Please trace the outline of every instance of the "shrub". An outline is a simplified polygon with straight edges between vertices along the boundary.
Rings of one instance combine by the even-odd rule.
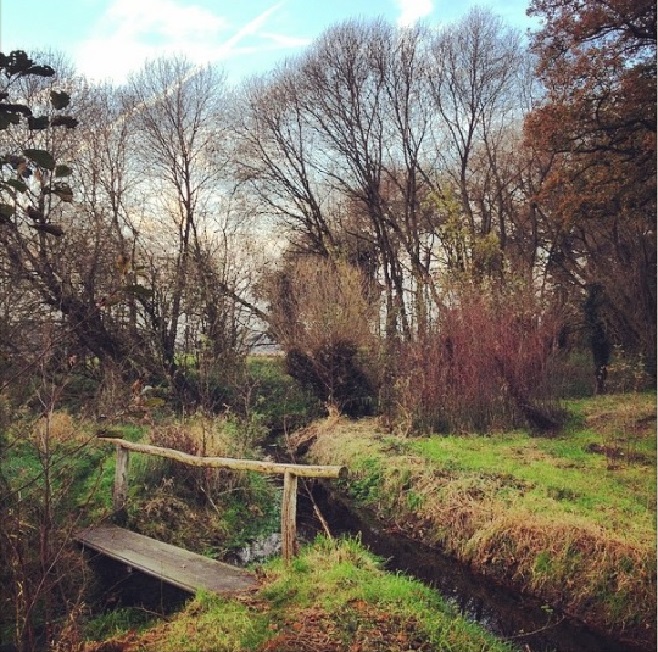
[[[345,262],[314,257],[290,262],[281,270],[272,276],[267,291],[270,307],[272,329],[287,354],[287,371],[329,408],[355,415],[369,413],[372,409],[376,375],[369,370],[376,346],[373,328],[377,317],[376,300],[370,293],[372,288],[359,269]]]
[[[307,354],[297,349],[289,350],[286,361],[288,373],[306,387],[310,388],[316,396],[327,404],[337,406],[341,412],[353,417],[372,415],[373,411],[375,390],[359,359],[357,348],[351,341],[338,341],[336,342],[325,342]]]
[[[559,426],[559,414],[555,408],[548,378],[548,362],[554,350],[559,320],[554,312],[543,310],[529,288],[517,287],[484,291],[482,287],[462,286],[450,304],[442,309],[438,323],[419,340],[405,345],[401,348],[396,386],[398,411],[410,427],[426,430],[447,431],[483,431],[528,425],[537,430],[550,430]]]

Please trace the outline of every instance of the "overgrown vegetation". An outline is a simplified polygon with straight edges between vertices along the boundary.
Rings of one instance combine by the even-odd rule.
[[[57,55],[0,54],[0,602],[12,611],[0,624],[1,635],[26,652],[74,634],[84,604],[83,559],[69,546],[74,529],[109,515],[112,456],[92,443],[97,435],[122,434],[196,454],[262,456],[263,446],[329,412],[331,422],[315,427],[314,454],[358,470],[347,489],[354,500],[407,527],[420,524],[427,537],[485,571],[541,595],[592,622],[639,633],[655,594],[655,476],[655,445],[646,427],[653,417],[639,392],[656,384],[656,5],[648,0],[534,2],[529,11],[545,21],[529,41],[489,11],[475,8],[456,24],[399,29],[383,21],[352,20],[329,28],[304,52],[230,94],[220,71],[176,57],[148,62],[123,88],[94,84],[76,76]],[[263,478],[137,461],[128,521],[139,530],[219,557],[277,522],[277,488]],[[640,415],[597,419],[590,411],[607,403],[571,403],[583,422],[566,425],[559,398],[628,390]],[[254,360],[248,354],[260,343],[281,347],[286,357]],[[259,619],[242,644],[266,644]],[[231,603],[236,623],[250,606]],[[339,415],[380,419],[347,423]],[[373,638],[381,622],[376,615],[368,626]]]
[[[278,436],[286,432],[291,432],[324,414],[324,408],[310,392],[306,390],[286,372],[286,363],[283,356],[250,356],[247,360],[250,387],[248,399],[249,413],[257,416],[270,435]]]
[[[26,414],[0,433],[0,487],[3,503],[1,512],[0,547],[3,562],[0,568],[0,602],[3,606],[0,630],[2,638],[13,641],[23,650],[39,649],[47,640],[56,640],[66,625],[67,615],[80,613],[86,590],[84,563],[80,553],[71,546],[72,532],[105,511],[110,499],[103,500],[98,493],[100,486],[108,484],[112,465],[105,454],[89,446],[90,429],[67,414],[47,410],[41,418]]]
[[[356,417],[375,413],[378,388],[377,363],[377,341],[372,330],[376,301],[369,286],[370,282],[357,268],[340,261],[315,257],[291,262],[273,278],[267,290],[270,305],[271,327],[286,353],[286,370],[330,410],[342,412]]]
[[[396,383],[394,395],[398,408],[395,415],[401,426],[409,431],[442,432],[485,432],[528,425],[535,431],[542,432],[560,429],[562,416],[557,405],[557,388],[550,382],[558,352],[558,335],[562,323],[556,312],[542,307],[531,289],[521,284],[506,287],[460,284],[453,289],[454,304],[441,311],[439,323],[403,348],[395,375]]]
[[[269,477],[254,473],[238,473],[227,470],[190,467],[178,462],[145,456],[137,461],[128,510],[128,527],[160,540],[215,557],[224,558],[258,537],[267,535],[280,530],[280,489]],[[231,417],[220,419],[196,415],[183,422],[164,423],[151,428],[147,438],[148,443],[196,455],[257,459],[263,455],[259,446],[266,433],[258,421],[243,422]]]
[[[62,412],[52,412],[37,420],[27,415],[3,433],[0,475],[5,498],[0,546],[2,553],[0,603],[4,605],[0,627],[2,642],[16,640],[23,649],[32,651],[46,645],[45,641],[79,637],[86,617],[95,610],[93,577],[80,551],[73,544],[74,533],[85,526],[111,518],[115,460],[114,448],[97,439],[96,432],[161,445],[192,453],[252,458],[261,455],[259,444],[265,432],[258,422],[244,422],[236,418],[214,419],[197,415],[183,422],[175,420],[163,421],[148,428],[131,425],[98,425]],[[279,531],[280,489],[262,475],[190,468],[134,454],[130,471],[129,528],[200,553],[222,558],[238,550],[257,537]],[[112,626],[112,617],[107,615],[97,627]]]
[[[124,650],[156,650],[164,652],[200,652],[245,651],[274,652],[293,651],[336,652],[347,649],[360,652],[378,652],[383,649],[433,651],[439,649],[486,652],[504,652],[512,649],[462,618],[452,606],[427,587],[404,576],[388,574],[381,570],[379,563],[354,540],[333,541],[322,538],[306,547],[288,568],[279,559],[263,567],[263,586],[256,594],[235,600],[199,594],[179,616],[140,634],[130,633],[113,639]],[[88,652],[104,648],[87,645]]]
[[[535,438],[522,430],[481,437],[472,435],[405,438],[383,434],[374,421],[334,421],[315,425],[309,433],[316,438],[308,458],[319,463],[348,463],[354,474],[343,490],[353,503],[373,511],[382,521],[428,543],[438,545],[483,573],[533,594],[575,616],[621,637],[649,641],[655,638],[656,550],[656,401],[655,394],[633,394],[580,400],[569,405],[574,414],[568,430],[553,438]]]

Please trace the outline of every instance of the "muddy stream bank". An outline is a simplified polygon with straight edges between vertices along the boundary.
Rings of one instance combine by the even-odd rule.
[[[386,568],[391,571],[399,571],[412,576],[434,588],[451,601],[470,619],[479,623],[495,634],[508,640],[524,652],[653,652],[654,648],[619,641],[596,632],[527,596],[520,595],[496,584],[488,578],[474,574],[468,567],[432,548],[397,533],[387,531],[363,514],[358,514],[338,497],[333,495],[319,482],[313,489],[313,496],[333,535],[348,534],[360,537],[362,542],[370,551],[386,560]],[[310,499],[300,493],[298,511],[299,525],[301,530],[319,527]]]

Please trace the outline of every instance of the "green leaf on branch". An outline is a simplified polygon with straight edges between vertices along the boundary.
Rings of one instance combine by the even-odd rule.
[[[55,71],[52,67],[45,65],[32,65],[22,74],[30,74],[35,75],[41,77],[51,77],[55,75]]]
[[[64,201],[69,203],[73,201],[73,192],[70,186],[66,183],[60,182],[56,182],[50,190],[51,193],[56,195]]]
[[[48,116],[37,116],[39,117],[29,116],[28,119],[28,128],[31,130],[43,130],[48,128],[50,123]]]
[[[69,166],[63,165],[57,165],[54,171],[55,177],[60,178],[72,175],[72,170]]]
[[[44,219],[44,213],[36,209],[31,206],[28,206],[27,211],[28,216],[33,220],[36,221],[43,221]]]
[[[25,72],[34,64],[33,60],[29,58],[25,51],[19,50],[12,50],[9,55],[0,54],[0,69],[5,69],[5,76],[9,78],[14,74]]]
[[[22,152],[26,156],[39,166],[45,169],[52,170],[55,168],[56,164],[55,160],[51,154],[47,150],[33,149],[27,149]]]
[[[27,105],[21,104],[6,103],[4,104],[0,104],[0,113],[21,114],[27,117],[32,116],[32,111]]]
[[[4,157],[0,158],[0,161],[3,161],[10,165],[15,171],[21,166],[27,162],[26,158],[12,154],[6,154]]]
[[[26,183],[20,180],[16,179],[7,179],[4,183],[9,186],[22,193],[26,192],[29,189]]]
[[[20,115],[13,113],[4,113],[0,112],[0,130],[4,130],[8,128],[12,124],[18,124],[20,121]]]
[[[71,96],[67,93],[63,91],[51,91],[51,102],[54,109],[59,110],[66,108],[69,104]]]

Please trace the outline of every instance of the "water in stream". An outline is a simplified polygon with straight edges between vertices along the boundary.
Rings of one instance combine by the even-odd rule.
[[[333,498],[318,484],[314,490],[314,497],[333,534],[358,534],[363,544],[375,554],[386,560],[387,569],[406,573],[437,589],[440,593],[454,602],[465,615],[481,624],[494,633],[514,643],[522,652],[653,652],[653,648],[642,647],[621,643],[596,633],[580,624],[552,611],[537,601],[510,591],[481,576],[476,575],[467,568],[434,548],[430,548],[402,536],[378,530],[350,511],[345,505]],[[299,496],[299,513],[300,525],[313,525],[312,507],[307,497]]]
[[[347,506],[334,498],[318,483],[313,490],[314,498],[334,535],[347,534],[359,536],[363,544],[375,554],[384,559],[388,570],[403,572],[428,584],[457,605],[461,612],[499,636],[511,641],[521,652],[652,652],[655,648],[622,643],[601,635],[574,621],[552,611],[538,601],[511,591],[472,571],[434,548],[430,548],[401,535],[382,530],[353,513]],[[119,563],[99,557],[95,561],[95,572],[104,598],[98,602],[111,610],[119,606],[139,606],[153,613],[170,613],[180,608],[189,594],[140,573],[131,573]],[[281,538],[276,534],[262,539],[243,549],[232,562],[246,564],[278,553]],[[298,498],[298,524],[300,539],[311,540],[320,529],[319,521],[315,518],[309,498],[301,493]]]

